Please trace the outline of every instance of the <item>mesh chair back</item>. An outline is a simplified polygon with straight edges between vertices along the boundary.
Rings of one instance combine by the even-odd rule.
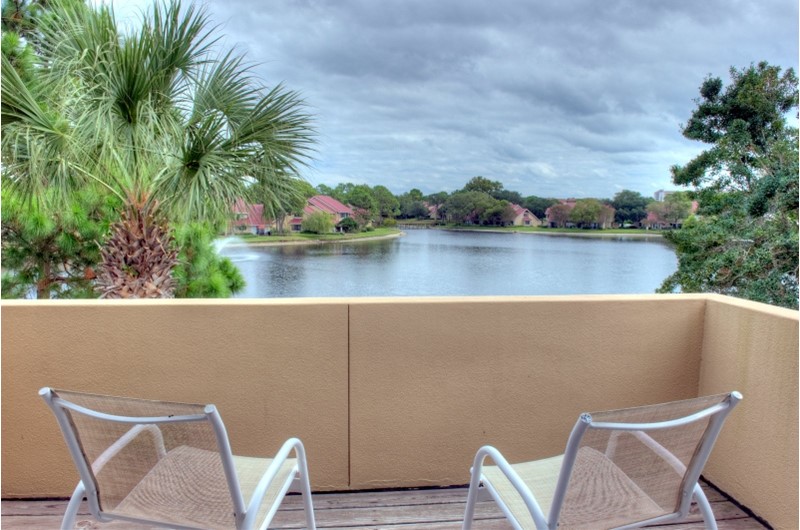
[[[53,390],[54,404],[62,410],[79,449],[79,458],[72,452],[82,476],[91,507],[102,514],[125,518],[164,521],[163,513],[168,513],[168,523],[193,527],[216,528],[236,528],[235,512],[224,469],[216,431],[205,410],[206,405],[154,401]],[[83,411],[64,404],[73,404],[88,410]],[[171,421],[178,417],[189,417],[184,421]],[[86,473],[92,484],[86,484]],[[154,519],[152,513],[163,515]]]
[[[576,528],[590,526],[608,528],[672,514],[688,510],[693,489],[716,436],[719,425],[711,429],[715,416],[724,413],[718,421],[722,421],[729,408],[723,407],[717,412],[683,423],[672,421],[696,414],[727,401],[730,394],[717,395],[657,405],[592,413],[577,449],[559,518],[559,527]],[[655,427],[630,430],[630,426],[620,424],[662,424]]]

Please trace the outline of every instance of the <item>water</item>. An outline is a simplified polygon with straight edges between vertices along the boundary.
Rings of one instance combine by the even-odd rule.
[[[246,298],[400,296],[611,294],[652,293],[677,266],[676,255],[660,237],[642,239],[621,237],[607,238],[558,237],[531,234],[454,232],[435,230],[409,230],[404,237],[384,240],[304,246],[246,247],[228,244],[221,245],[220,254],[230,257],[245,276],[248,285],[238,297]]]

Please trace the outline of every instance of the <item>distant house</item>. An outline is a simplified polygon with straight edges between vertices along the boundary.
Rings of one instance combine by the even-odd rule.
[[[573,198],[569,199],[559,200],[559,203],[553,205],[547,208],[545,212],[546,223],[549,227],[553,228],[570,227],[575,226],[568,220],[569,214],[576,205],[577,200]]]
[[[338,224],[343,218],[353,217],[354,213],[353,209],[343,204],[337,200],[329,196],[323,195],[317,195],[308,199],[306,207],[304,209],[304,217],[313,213],[321,211],[333,215],[334,224]]]
[[[277,221],[273,219],[265,220],[263,216],[263,204],[250,204],[239,198],[233,206],[233,220],[230,225],[233,232],[241,233],[263,234],[270,230],[277,230]],[[317,195],[309,198],[301,216],[293,216],[286,218],[282,218],[282,227],[288,226],[291,231],[298,232],[302,230],[302,223],[304,218],[313,213],[321,211],[331,215],[335,224],[339,223],[342,219],[354,216],[354,210],[331,197],[322,195]]]
[[[423,205],[427,208],[429,213],[428,217],[434,220],[438,220],[440,217],[439,211],[440,205],[436,204],[431,204],[426,201],[423,201]]]
[[[571,198],[562,200],[548,208],[545,213],[547,226],[554,228],[558,228],[565,227],[570,228],[577,227],[581,228],[602,229],[611,228],[613,225],[615,210],[611,205],[601,203],[601,209],[593,222],[576,224],[570,220],[571,214],[578,202],[578,199]]]
[[[678,229],[682,227],[684,219],[682,219],[677,222],[671,222],[664,219],[658,211],[649,211],[647,217],[641,221],[641,227],[648,229]],[[698,201],[694,200],[691,203],[690,214],[695,214],[699,207]]]
[[[263,216],[263,204],[251,204],[247,203],[242,199],[237,199],[233,206],[233,219],[231,223],[231,230],[235,233],[242,233],[263,234],[267,229],[267,223]]]
[[[303,218],[299,216],[293,216],[289,221],[290,230],[294,232],[298,232],[302,231],[302,224]]]
[[[541,226],[541,220],[537,217],[529,210],[517,204],[511,203],[510,206],[514,212],[515,216],[512,223],[515,226]]]

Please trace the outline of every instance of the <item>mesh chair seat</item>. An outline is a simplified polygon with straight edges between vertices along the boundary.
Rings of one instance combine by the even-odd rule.
[[[40,394],[55,414],[81,478],[68,505],[61,530],[72,530],[82,498],[86,496],[91,514],[101,522],[123,520],[167,527],[220,530],[251,530],[270,523],[286,493],[291,489],[301,491],[307,528],[315,529],[308,471],[302,442],[295,437],[287,440],[273,458],[233,456],[225,428],[215,406],[146,400],[42,388]]]
[[[190,525],[217,530],[235,529],[233,511],[219,453],[187,446],[180,446],[168,452],[134,488],[126,498],[109,513],[140,519],[152,519],[178,525]],[[243,496],[247,501],[272,460],[264,458],[240,457],[233,457]],[[281,467],[266,494],[257,520],[261,520],[269,507],[278,499],[283,485],[296,469],[296,459],[287,459]]]
[[[617,466],[603,454],[589,447],[582,447],[577,454],[574,470],[576,479],[572,481],[572,487],[569,491],[559,523],[559,528],[587,528],[594,522],[603,521],[603,525],[611,527],[638,520],[645,520],[663,514],[663,509]],[[554,495],[563,460],[563,454],[557,457],[510,465],[529,488],[544,512],[548,514]],[[484,466],[483,471],[484,480],[489,483],[524,529],[536,529],[535,523],[522,498],[506,476],[497,466]],[[576,499],[591,499],[592,503],[580,505]]]
[[[577,528],[629,528],[676,521],[689,513],[692,497],[697,500],[706,528],[713,530],[717,528],[710,505],[697,481],[726,417],[741,399],[740,393],[733,392],[667,403],[581,414],[570,435],[564,456],[511,465],[495,447],[485,446],[479,449],[474,460],[463,529],[471,528],[478,491],[485,488],[496,500],[515,527],[528,529]],[[485,458],[491,458],[497,465],[484,465]]]

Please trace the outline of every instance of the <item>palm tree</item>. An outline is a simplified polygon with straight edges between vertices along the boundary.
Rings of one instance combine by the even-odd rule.
[[[24,197],[46,197],[44,190],[57,190],[62,199],[85,186],[96,186],[119,197],[125,205],[102,251],[103,260],[98,272],[98,287],[104,297],[169,297],[172,292],[171,272],[178,258],[170,228],[175,223],[226,218],[235,199],[246,195],[256,182],[280,201],[296,192],[292,182],[299,179],[299,169],[307,162],[313,142],[313,131],[301,97],[280,85],[268,90],[259,83],[241,57],[215,53],[216,42],[204,13],[175,0],[167,5],[155,4],[137,31],[126,33],[118,29],[112,11],[105,7],[94,10],[75,0],[54,0],[38,20],[34,37],[38,57],[35,80],[25,82],[3,56],[2,73],[2,168]]]

